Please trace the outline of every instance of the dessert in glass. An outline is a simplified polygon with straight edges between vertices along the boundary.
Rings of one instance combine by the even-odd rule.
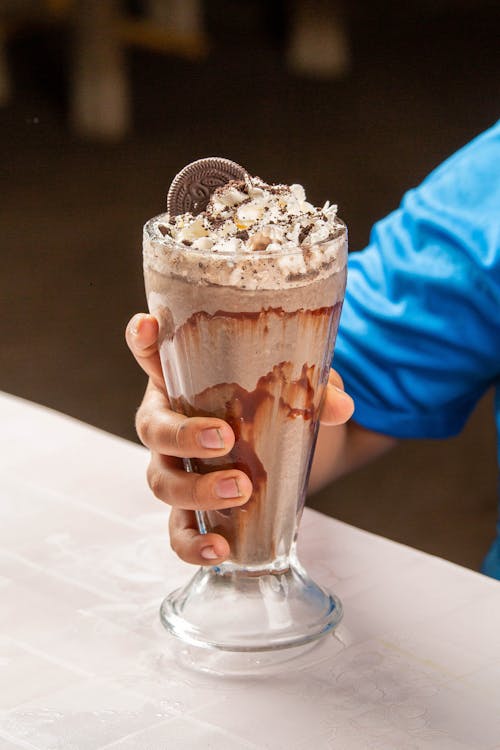
[[[168,595],[161,606],[161,620],[168,630],[189,644],[228,651],[246,652],[275,650],[310,643],[333,629],[342,617],[340,600],[313,582],[297,558],[296,542],[346,283],[347,230],[328,201],[321,209],[309,204],[301,185],[268,184],[239,168],[224,178],[209,179],[211,162],[227,160],[208,159],[199,161],[195,186],[190,183],[179,213],[178,207],[147,222],[144,229],[144,273],[149,310],[159,320],[159,351],[171,408],[187,416],[211,416],[227,420],[236,435],[233,449],[222,458],[185,460],[185,469],[201,473],[235,467],[247,473],[253,484],[252,496],[244,506],[196,513],[200,530],[221,533],[230,544],[230,559],[216,566],[200,568],[188,584]]]

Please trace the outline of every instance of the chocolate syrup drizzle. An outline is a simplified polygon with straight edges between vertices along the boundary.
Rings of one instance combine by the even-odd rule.
[[[302,363],[299,377],[293,377],[298,364],[287,360],[280,361],[259,378],[254,389],[250,391],[235,382],[219,383],[195,393],[188,393],[187,384],[193,385],[197,382],[196,373],[184,381],[186,392],[170,399],[173,409],[188,416],[216,416],[228,422],[235,433],[235,444],[230,453],[220,458],[191,460],[192,468],[200,474],[223,469],[236,468],[246,473],[252,481],[254,491],[245,506],[223,511],[211,511],[206,514],[210,530],[223,534],[229,540],[233,561],[248,564],[260,564],[275,559],[281,537],[294,534],[295,514],[301,512],[309,467],[305,465],[294,491],[299,507],[288,508],[278,507],[276,498],[270,496],[270,483],[276,482],[276,477],[268,476],[268,468],[262,460],[265,452],[267,465],[271,464],[274,472],[280,464],[268,440],[276,440],[276,451],[281,451],[280,440],[295,422],[308,423],[308,428],[290,433],[299,436],[297,460],[311,452],[316,437],[324,387],[327,381],[330,363],[327,359],[318,363]],[[259,340],[283,321],[295,321],[299,335],[313,336],[330,353],[333,347],[341,306],[287,312],[282,308],[270,308],[256,312],[235,312],[219,310],[212,314],[200,310],[174,331],[172,315],[165,310],[164,322],[168,321],[166,352],[182,360],[182,366],[192,367],[201,339],[217,341],[219,335],[236,340],[243,324],[246,334]],[[317,348],[313,344],[311,354]]]

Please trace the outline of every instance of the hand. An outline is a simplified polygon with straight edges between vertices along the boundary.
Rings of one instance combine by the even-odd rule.
[[[126,341],[136,360],[149,377],[148,385],[136,418],[136,427],[140,440],[152,452],[147,474],[148,483],[156,497],[172,506],[169,525],[171,545],[180,558],[187,562],[200,565],[211,565],[220,563],[230,556],[229,545],[225,538],[215,533],[199,534],[194,511],[228,508],[245,504],[253,491],[249,477],[237,469],[215,471],[204,475],[185,472],[181,458],[204,458],[224,456],[234,445],[235,437],[231,427],[221,419],[201,417],[188,418],[171,410],[164,382],[157,345],[158,323],[152,315],[136,314],[126,327]],[[341,377],[331,369],[321,419],[322,424],[337,425],[345,423],[354,412],[353,400],[344,392]]]

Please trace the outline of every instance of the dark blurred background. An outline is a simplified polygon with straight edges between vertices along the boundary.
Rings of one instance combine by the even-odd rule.
[[[134,415],[145,381],[126,350],[122,332],[130,315],[145,308],[141,268],[141,226],[147,218],[163,210],[168,183],[183,165],[201,156],[222,155],[236,160],[266,180],[303,183],[313,203],[332,199],[349,227],[351,251],[364,248],[372,223],[397,206],[404,191],[417,184],[434,166],[498,119],[500,84],[498,3],[479,0],[425,0],[353,2],[254,0],[138,0],[120,3],[107,0],[0,0],[0,231],[2,254],[2,361],[0,388],[56,409],[134,441]],[[492,399],[489,393],[478,407],[461,437],[446,441],[405,441],[391,454],[309,499],[311,505],[348,522],[477,569],[493,535],[496,511],[496,465]]]

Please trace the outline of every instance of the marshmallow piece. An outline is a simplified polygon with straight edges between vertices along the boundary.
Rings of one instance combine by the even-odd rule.
[[[213,239],[207,236],[196,239],[193,243],[193,247],[199,250],[206,251],[211,249],[214,243]]]
[[[249,226],[256,221],[261,218],[264,211],[264,206],[256,203],[247,203],[239,207],[236,213],[237,220],[243,225]]]
[[[299,203],[303,203],[306,199],[305,191],[303,186],[299,184],[292,184],[290,187],[290,192],[296,199]]]

